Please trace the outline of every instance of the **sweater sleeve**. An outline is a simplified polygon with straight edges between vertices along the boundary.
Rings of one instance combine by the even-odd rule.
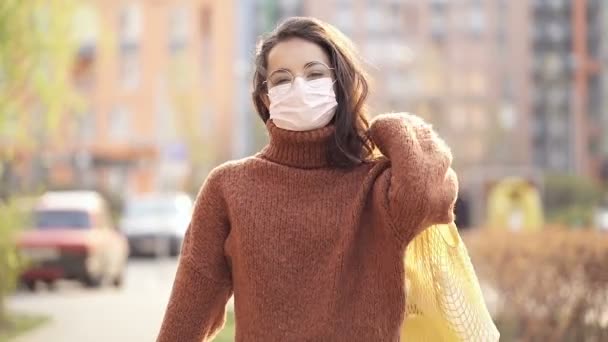
[[[452,155],[450,150],[443,140],[439,138],[430,125],[415,115],[400,113],[380,115],[373,120],[370,126],[370,136],[382,153],[391,162],[389,182],[385,196],[385,203],[394,229],[403,241],[409,241],[425,228],[433,224],[450,223],[454,218],[453,210],[458,190],[458,183],[456,175],[451,167]]]
[[[225,321],[225,308],[228,300],[232,294],[231,274],[228,262],[224,253],[224,246],[229,230],[229,223],[227,213],[216,175],[212,172],[199,192],[190,224],[187,230],[171,295],[157,341],[158,342],[189,341],[208,341],[222,328]]]

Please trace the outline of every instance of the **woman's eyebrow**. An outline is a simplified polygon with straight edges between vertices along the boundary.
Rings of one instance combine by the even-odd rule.
[[[291,71],[287,68],[279,68],[269,73],[268,75],[272,75],[276,73],[282,72],[286,72],[291,74]]]
[[[313,61],[306,63],[303,68],[305,68],[316,65],[325,65],[325,63],[318,61]]]
[[[320,61],[309,61],[311,62],[307,62],[303,67],[303,69],[307,68],[311,66],[318,65],[325,65],[326,64]],[[278,69],[274,70],[268,74],[273,74],[277,72],[285,72],[294,73],[288,68],[276,68]]]

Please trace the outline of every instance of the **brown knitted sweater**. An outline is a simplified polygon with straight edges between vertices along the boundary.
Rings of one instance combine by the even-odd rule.
[[[404,251],[409,241],[424,228],[433,223],[447,223],[453,220],[453,207],[457,191],[457,179],[451,168],[451,153],[443,141],[420,118],[407,114],[387,114],[375,118],[370,127],[371,137],[386,157],[346,170],[329,167],[326,160],[328,142],[335,134],[332,126],[306,132],[293,132],[280,129],[269,121],[270,142],[258,155],[222,165],[210,173],[198,196],[193,217],[186,236],[172,293],[158,339],[162,342],[210,341],[223,325],[227,300],[234,294],[236,325],[236,341],[398,341],[405,308]]]

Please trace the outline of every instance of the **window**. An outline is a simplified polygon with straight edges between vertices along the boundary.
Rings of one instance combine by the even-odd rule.
[[[201,129],[200,132],[204,138],[212,137],[214,132],[215,126],[216,116],[215,118],[216,113],[211,103],[209,103],[202,106],[200,114],[201,126],[200,124]]]
[[[371,40],[367,41],[363,47],[364,55],[368,59],[370,63],[377,67],[381,66],[385,60],[387,56],[386,51],[386,45],[384,41],[379,40],[375,39],[376,40]]]
[[[281,17],[287,17],[299,15],[297,14],[301,12],[302,1],[300,0],[284,0],[279,2],[280,9],[281,13]]]
[[[515,96],[515,88],[513,80],[510,76],[505,76],[502,81],[501,88],[501,94],[504,100],[512,100]]]
[[[534,114],[532,122],[532,132],[534,136],[539,138],[540,139],[545,139],[543,138],[547,135],[546,122],[546,111],[541,110],[537,110]]]
[[[484,112],[483,107],[481,107],[477,105],[472,105],[469,110],[469,115],[471,122],[472,129],[477,131],[481,131],[486,129],[487,123],[487,119]]]
[[[130,126],[131,114],[127,108],[121,106],[117,106],[110,114],[109,119],[109,135],[111,139],[124,140],[128,140],[131,127]]]
[[[212,81],[211,72],[213,69],[214,62],[212,57],[213,55],[213,33],[212,29],[213,11],[208,7],[206,6],[201,9],[200,20],[201,44],[201,62],[203,74],[201,78],[204,85],[206,86],[210,86]]]
[[[99,32],[99,23],[97,13],[91,5],[85,4],[81,4],[75,10],[72,23],[74,27],[76,41],[79,45],[79,50],[87,50],[94,49]]]
[[[34,213],[34,219],[36,228],[41,230],[56,229],[86,229],[91,227],[91,222],[89,214],[85,211],[71,210],[39,210]]]
[[[482,73],[480,72],[471,72],[468,76],[471,95],[476,96],[481,96],[485,95],[486,91],[486,80]]]
[[[443,10],[448,3],[449,0],[431,0],[430,2],[432,7],[436,10]]]
[[[169,19],[169,48],[172,53],[176,53],[182,50],[186,47],[188,39],[190,19],[186,8],[182,6],[175,8],[170,12]]]
[[[497,15],[496,30],[496,34],[497,42],[501,51],[500,51],[503,56],[506,48],[508,30],[506,14],[506,8],[499,8]]]
[[[414,56],[413,52],[408,45],[404,42],[402,37],[394,37],[391,39],[389,39],[386,45],[385,50],[387,54],[386,58],[390,60],[393,63],[399,65],[408,64],[413,62]]]
[[[443,14],[439,13],[435,13],[431,18],[430,25],[431,23],[431,32],[433,39],[437,40],[441,40],[445,38],[446,32],[446,18]]]
[[[556,12],[560,12],[564,10],[566,6],[566,0],[549,0],[548,3],[552,9],[552,10]]]
[[[557,149],[551,149],[549,153],[549,167],[554,170],[557,170],[564,171],[568,169],[568,159],[565,150],[560,148],[555,148]]]
[[[334,20],[337,27],[339,29],[347,35],[352,34],[354,25],[354,19],[352,6],[347,4],[345,7],[341,7],[335,10]]]
[[[556,85],[554,86],[548,86],[545,91],[546,91],[546,99],[545,97],[546,104],[556,109],[559,109],[567,104],[568,96],[568,91],[565,87]]]
[[[123,44],[132,44],[137,45],[139,41],[142,30],[142,13],[139,4],[131,3],[122,8],[120,15],[120,39]]]
[[[438,42],[442,42],[445,37],[447,33],[447,15],[446,11],[448,0],[431,0],[430,4],[431,6],[431,13],[430,26],[431,34],[433,39]]]
[[[397,99],[403,99],[403,98],[413,94],[416,90],[413,78],[402,71],[398,70],[394,70],[387,73],[386,79],[388,91],[391,96]]]
[[[483,10],[483,5],[480,0],[474,0],[471,4],[469,15],[469,19],[470,29],[471,34],[475,36],[479,36],[482,34],[485,27],[485,16]]]
[[[554,42],[561,42],[565,39],[567,38],[567,28],[562,25],[563,24],[558,21],[552,21],[547,24],[546,31],[546,33],[549,39]]]
[[[400,26],[403,28],[404,32],[407,36],[415,36],[419,34],[420,30],[420,13],[419,15],[421,9],[417,6],[411,3],[403,3],[403,9],[401,13],[401,22]]]
[[[95,140],[96,136],[96,132],[95,117],[94,112],[90,111],[83,111],[79,116],[79,136],[82,141],[91,141]]]
[[[552,136],[558,137],[559,136],[565,136],[567,133],[567,128],[566,123],[564,120],[560,120],[556,118],[554,118],[548,122],[548,130]]]
[[[499,121],[503,129],[507,130],[511,130],[514,128],[517,121],[517,116],[514,105],[508,102],[504,102],[499,110]]]
[[[385,30],[392,32],[396,32],[402,29],[402,8],[400,3],[395,2],[391,4],[386,4],[383,8],[383,14],[385,25]]]
[[[456,105],[455,105],[451,107],[450,112],[450,121],[451,125],[455,131],[463,131],[463,130],[467,129],[467,121],[466,114],[462,107],[460,107]]]
[[[138,4],[132,3],[126,6],[121,10],[119,19],[120,23],[119,33],[120,35],[120,75],[121,83],[124,88],[131,89],[136,87],[139,83],[140,74],[139,47],[140,36],[142,31],[142,18],[141,9]]]
[[[366,29],[368,32],[379,33],[384,32],[387,27],[387,18],[383,15],[382,10],[380,6],[373,1],[368,8],[366,16]]]
[[[120,77],[123,88],[128,89],[132,89],[136,88],[139,83],[140,76],[140,72],[139,53],[132,50],[123,52],[120,62]]]

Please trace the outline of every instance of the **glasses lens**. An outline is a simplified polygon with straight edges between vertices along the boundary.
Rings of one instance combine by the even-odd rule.
[[[269,86],[270,88],[279,86],[291,84],[293,80],[293,78],[291,74],[285,71],[277,71],[273,73],[268,77]]]
[[[305,71],[304,75],[307,81],[312,81],[321,79],[326,78],[332,78],[332,71],[328,67],[323,64],[318,63],[308,66]],[[314,82],[309,84],[313,87],[319,83]]]

